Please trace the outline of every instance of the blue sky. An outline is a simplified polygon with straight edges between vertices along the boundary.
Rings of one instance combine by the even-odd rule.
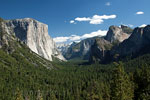
[[[49,27],[49,33],[51,37],[55,38],[56,41],[61,42],[71,41],[83,39],[87,37],[94,36],[101,33],[103,34],[101,35],[105,34],[108,29],[110,25],[115,25],[119,26],[121,24],[129,25],[130,26],[135,27],[139,26],[143,24],[149,24],[150,22],[150,0],[1,0],[0,5],[0,7],[1,17],[5,19],[10,19],[25,18],[30,17],[28,18],[33,18],[48,25]],[[58,41],[61,40],[63,41]]]

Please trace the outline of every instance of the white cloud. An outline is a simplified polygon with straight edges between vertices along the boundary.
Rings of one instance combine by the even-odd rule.
[[[130,27],[133,27],[135,25],[129,24],[122,24],[121,22],[122,25]],[[120,25],[119,27],[121,27]]]
[[[73,20],[70,21],[71,25],[72,24],[76,22]]]
[[[81,39],[81,37],[76,35],[71,35],[69,38],[70,41],[76,41]]]
[[[145,24],[143,24],[138,27],[144,27],[148,25]]]
[[[112,4],[109,2],[108,2],[104,5],[109,6]]]
[[[113,19],[117,17],[116,15],[95,15],[92,17],[80,17],[82,18],[79,17],[75,18],[75,21],[81,22],[85,22],[86,21],[90,23],[91,24],[101,24],[105,21],[103,20],[109,19]]]
[[[99,30],[97,31],[85,34],[81,36],[76,35],[72,35],[67,37],[58,37],[54,38],[54,41],[57,43],[61,43],[68,42],[69,43],[75,41],[80,41],[84,39],[93,37],[98,36],[102,36],[106,35],[107,31],[105,30]]]
[[[100,15],[95,15],[94,14],[93,19],[113,19],[117,17],[116,15],[106,15],[98,16]]]
[[[144,14],[144,12],[140,11],[135,13],[138,15]]]
[[[57,37],[52,39],[56,42],[61,42],[59,43],[64,42],[65,42],[70,38],[68,37]]]
[[[99,30],[95,32],[91,32],[90,34],[86,34],[82,35],[81,39],[82,37],[82,39],[89,38],[97,36],[105,36],[107,32],[106,30],[102,31],[103,30]]]
[[[101,19],[94,19],[90,21],[90,24],[102,24],[104,21]]]
[[[76,19],[75,17],[75,20],[80,22],[83,21],[90,21],[91,20],[88,16],[88,18],[85,17],[81,18],[77,17]]]

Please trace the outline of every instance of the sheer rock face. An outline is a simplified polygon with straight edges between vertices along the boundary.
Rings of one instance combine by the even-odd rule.
[[[106,40],[111,42],[112,43],[117,41],[117,42],[121,42],[124,41],[125,39],[129,38],[130,34],[127,34],[127,32],[126,32],[128,28],[127,26],[123,26],[122,24],[121,27],[117,27],[117,26],[111,26],[109,27],[109,31],[107,33],[106,37],[105,37]],[[126,29],[126,30],[125,29]],[[126,33],[125,33],[126,32]]]
[[[119,44],[120,45],[123,42],[127,40],[129,38],[133,31],[134,30],[126,26],[122,25],[121,26],[121,27],[114,26],[110,26],[106,36],[103,38],[99,38],[95,39],[95,41],[94,45],[91,46],[90,55],[89,62],[92,63],[100,62],[101,63],[105,63],[109,62],[112,58],[111,57],[115,55],[110,56],[110,53],[115,54],[112,52],[116,52],[116,49],[113,48],[117,48]],[[122,50],[123,49],[119,48],[117,49],[122,49],[118,51],[119,53],[119,51],[122,52]]]
[[[15,36],[19,38],[22,41],[27,44],[28,47],[33,51],[43,57],[51,61],[52,61],[52,56],[56,57],[62,60],[65,60],[63,56],[61,54],[57,49],[55,43],[52,38],[48,35],[48,25],[42,23],[30,18],[26,18],[24,19],[7,20],[6,23],[7,29],[6,31],[10,34],[15,34]]]
[[[103,64],[105,59],[106,59],[107,54],[111,48],[112,46],[112,44],[108,41],[102,38],[98,38],[96,39],[95,40],[95,41],[93,45],[91,47],[90,56],[89,61],[90,63],[94,63],[101,62],[102,63],[103,61]]]
[[[89,59],[91,46],[94,44],[95,38],[95,37],[86,39],[83,40],[78,43],[74,43],[71,45],[70,46],[67,51],[64,55],[65,58],[69,60],[72,59],[76,58],[81,59],[88,60]]]
[[[143,28],[138,28],[140,27],[135,28],[133,32],[130,37],[121,43],[115,48],[114,47],[111,51],[111,55],[114,56],[115,56],[117,53],[118,57],[133,56],[137,56],[141,54],[143,54],[149,52],[150,48],[150,25],[147,26]]]

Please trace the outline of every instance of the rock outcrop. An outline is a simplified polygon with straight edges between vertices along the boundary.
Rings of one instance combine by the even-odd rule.
[[[121,26],[121,27],[114,26],[110,26],[109,31],[108,31],[106,36],[102,37],[97,36],[97,37],[90,38],[83,40],[78,43],[74,44],[76,45],[71,46],[66,50],[68,51],[64,53],[64,57],[69,60],[71,59],[78,58],[86,60],[91,59],[90,51],[91,49],[93,50],[97,50],[92,48],[96,48],[94,47],[91,48],[91,47],[94,43],[97,38],[99,38],[101,42],[104,42],[104,45],[103,43],[99,45],[101,45],[104,46],[106,42],[106,46],[107,45],[106,41],[112,44],[113,46],[120,43],[126,39],[130,36],[133,30],[133,29],[130,28],[126,26],[122,25]],[[98,53],[97,55],[99,55]]]
[[[62,54],[63,55],[65,55],[68,49],[71,45],[72,44],[69,44],[65,43],[67,44],[63,43],[58,43],[60,44],[56,44],[57,48]]]
[[[140,27],[135,28],[133,32],[130,37],[121,43],[116,47],[111,50],[111,56],[114,58],[112,59],[116,59],[128,56],[134,57],[139,55],[142,54],[149,52],[150,52],[150,25],[147,26],[143,28],[138,28]],[[115,56],[116,55],[118,56]]]
[[[39,55],[51,61],[52,61],[52,56],[56,57],[62,60],[65,60],[63,56],[61,54],[57,49],[55,43],[52,38],[48,35],[48,25],[42,23],[33,19],[29,18],[26,18],[24,19],[7,20],[6,22],[6,26],[5,31],[6,31],[10,34],[15,34],[16,38],[17,37],[26,44],[27,44],[28,47],[33,51]]]
[[[78,43],[74,43],[71,45],[70,46],[67,51],[64,55],[65,58],[69,60],[72,59],[76,58],[81,59],[88,60],[89,59],[91,46],[93,45],[96,38],[97,37],[95,37],[91,38],[85,39],[81,41]]]
[[[0,18],[0,64],[8,68],[11,68],[16,69],[21,68],[23,70],[24,68],[27,69],[31,70],[33,68],[40,67],[40,69],[42,68],[53,69],[55,68],[49,60],[47,60],[44,58],[35,53],[25,44],[13,34],[10,33],[9,26],[8,28],[6,24],[7,22],[7,21]]]
[[[114,26],[110,26],[109,29],[109,31],[108,31],[106,36],[105,37],[106,40],[112,42],[110,43],[119,42],[120,43],[121,42],[128,38],[129,38],[130,34],[131,32],[132,34],[132,29],[126,26],[121,25],[121,27]]]
[[[112,60],[112,56],[115,56],[116,56],[116,54],[114,55],[114,51],[115,52],[117,51],[113,48],[118,48],[118,44],[119,45],[127,39],[129,38],[133,30],[133,29],[130,28],[126,26],[122,25],[121,26],[121,27],[114,26],[110,26],[106,36],[103,38],[96,39],[94,45],[91,46],[90,55],[90,57],[89,62],[92,63],[98,62],[102,63],[106,63]],[[111,54],[112,52],[112,55],[109,54]]]
[[[107,54],[111,48],[112,46],[112,44],[108,41],[102,38],[98,38],[96,39],[95,40],[94,46],[93,44],[91,47],[90,55],[89,62],[91,63],[104,62],[102,63],[106,62],[104,61],[106,58]]]

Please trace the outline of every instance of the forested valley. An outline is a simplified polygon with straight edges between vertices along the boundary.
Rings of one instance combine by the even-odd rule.
[[[40,67],[36,67],[24,62],[25,60],[19,65],[12,60],[13,58],[1,51],[0,54],[1,54],[0,58],[7,57],[4,62],[10,62],[8,67],[8,63],[4,64],[0,61],[0,96],[1,100],[150,100],[150,63],[149,58],[150,60],[150,53],[131,60],[126,61],[114,62],[110,64],[104,65],[98,64],[86,65],[81,61],[59,62],[53,62],[53,64],[57,68],[50,70],[45,69],[47,68]]]

